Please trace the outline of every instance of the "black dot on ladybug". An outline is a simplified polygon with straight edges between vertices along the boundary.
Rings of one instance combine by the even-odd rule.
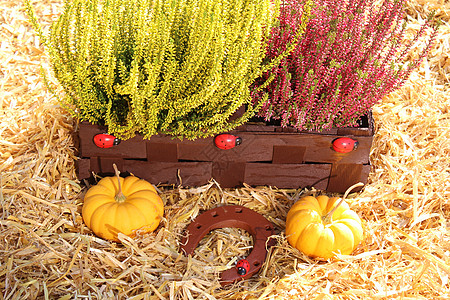
[[[237,270],[238,274],[242,276],[246,274],[247,272],[247,270],[243,267],[238,267]]]

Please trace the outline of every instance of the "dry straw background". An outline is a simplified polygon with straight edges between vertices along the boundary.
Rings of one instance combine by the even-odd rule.
[[[443,23],[430,56],[412,76],[404,88],[384,99],[374,110],[377,130],[371,155],[373,168],[367,185],[361,193],[352,195],[349,201],[353,209],[362,217],[365,228],[365,239],[352,256],[344,256],[325,262],[311,260],[289,246],[284,236],[285,216],[291,205],[302,195],[319,193],[319,191],[283,190],[267,187],[224,190],[212,183],[204,187],[161,189],[161,195],[166,205],[165,218],[156,232],[131,239],[122,235],[122,244],[96,238],[82,222],[80,214],[83,194],[87,189],[75,176],[76,150],[74,146],[75,122],[46,91],[39,73],[41,68],[48,71],[48,62],[28,23],[20,0],[0,0],[0,82],[1,86],[0,107],[0,299],[292,299],[450,299],[450,87],[449,83],[450,65],[450,1],[412,1],[408,8],[411,32],[415,31],[426,14],[434,8]],[[218,274],[249,253],[252,243],[251,237],[245,232],[235,229],[216,230],[205,238],[192,259],[182,256],[178,251],[181,232],[199,212],[225,203],[244,205],[261,213],[276,225],[278,242],[271,252],[259,276],[227,288],[220,288]],[[59,15],[62,0],[43,0],[34,2],[41,22],[47,24]]]

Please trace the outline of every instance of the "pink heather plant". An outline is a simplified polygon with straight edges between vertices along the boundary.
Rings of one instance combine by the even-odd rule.
[[[252,96],[255,103],[263,99],[265,93],[269,94],[269,100],[264,103],[258,115],[267,121],[280,118],[282,126],[290,125],[300,130],[324,130],[333,127],[356,126],[359,118],[370,111],[372,107],[386,95],[400,87],[427,54],[436,34],[437,26],[432,24],[431,16],[412,39],[408,42],[405,37],[404,4],[406,0],[386,0],[381,3],[374,0],[316,0],[305,32],[295,50],[277,67],[268,72],[254,84]],[[300,24],[303,0],[284,0],[281,10],[278,27],[274,28],[267,47],[268,59],[278,56],[292,40],[295,33]],[[415,58],[410,55],[412,47],[427,31],[431,31],[428,40]],[[274,79],[267,88],[260,84],[273,75]]]

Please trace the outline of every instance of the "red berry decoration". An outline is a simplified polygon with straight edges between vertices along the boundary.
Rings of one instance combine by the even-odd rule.
[[[332,148],[337,152],[343,153],[347,153],[357,149],[358,145],[359,145],[358,141],[355,140],[347,137],[336,138],[332,143]]]
[[[245,276],[248,272],[250,268],[250,265],[248,261],[244,259],[241,260],[237,262],[239,263],[236,264],[237,272],[240,276]]]
[[[114,136],[107,134],[96,134],[93,139],[94,143],[97,147],[104,148],[109,148],[119,144],[120,143],[120,139],[114,137]]]
[[[215,137],[214,142],[217,147],[221,149],[226,150],[231,149],[238,145],[242,144],[242,139],[239,137],[229,134],[220,134]]]

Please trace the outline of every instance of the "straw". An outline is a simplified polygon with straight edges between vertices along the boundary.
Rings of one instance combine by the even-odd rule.
[[[77,179],[75,173],[77,124],[46,90],[40,73],[42,68],[51,83],[56,84],[43,49],[26,18],[21,1],[0,0],[0,69],[0,203],[0,298],[8,299],[255,299],[448,299],[450,295],[450,94],[449,90],[450,52],[450,5],[448,1],[411,1],[408,6],[409,32],[417,31],[421,20],[433,9],[443,23],[430,56],[411,77],[404,87],[388,96],[373,109],[376,131],[371,156],[372,169],[368,183],[360,194],[352,193],[346,200],[362,219],[365,232],[364,239],[352,255],[336,257],[327,261],[315,261],[288,245],[284,232],[286,215],[293,203],[305,195],[320,195],[323,191],[300,189],[282,190],[275,187],[244,187],[237,189],[222,189],[214,180],[202,187],[157,187],[166,206],[164,218],[155,232],[134,237],[119,235],[120,243],[110,242],[95,236],[82,222],[81,208],[87,187]],[[248,207],[263,215],[274,224],[276,241],[258,275],[228,287],[220,287],[219,274],[250,254],[253,238],[244,230],[233,228],[216,229],[203,239],[192,257],[185,257],[179,249],[183,231],[201,212],[225,204],[236,204]],[[37,14],[46,29],[62,10],[62,1],[58,0],[35,1]]]

